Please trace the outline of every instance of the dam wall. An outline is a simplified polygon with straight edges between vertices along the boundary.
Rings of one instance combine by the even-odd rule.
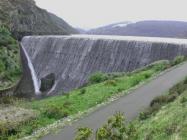
[[[81,35],[74,35],[70,36],[27,36],[22,39],[21,46],[21,55],[23,67],[23,77],[17,90],[20,95],[29,95],[38,96],[39,93],[34,93],[36,88],[36,83],[42,84],[47,79],[51,86],[47,87],[44,86],[44,90],[40,92],[40,94],[46,96],[50,96],[56,94],[60,91],[68,92],[73,89],[80,87],[86,83],[90,75],[98,71],[107,73],[118,72],[128,72],[140,68],[153,62],[159,60],[165,59],[170,60],[174,58],[179,55],[187,55],[187,40],[183,39],[154,38],[142,37],[133,37],[111,36],[103,36]],[[33,73],[35,73],[35,77],[38,81],[34,83],[33,78]],[[30,66],[29,62],[31,62],[33,66],[33,70],[30,70]]]

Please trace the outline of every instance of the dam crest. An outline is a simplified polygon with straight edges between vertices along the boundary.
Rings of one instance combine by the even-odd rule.
[[[155,61],[162,60],[170,60],[180,55],[187,55],[187,39],[156,38],[144,37],[105,36],[87,35],[71,35],[69,36],[27,36],[22,39],[21,46],[21,56],[23,68],[23,76],[21,81],[17,89],[16,93],[20,95],[31,96],[49,96],[57,94],[61,91],[67,92],[74,89],[78,88],[82,86],[87,82],[90,75],[98,71],[106,73],[119,72],[128,72],[147,65]]]

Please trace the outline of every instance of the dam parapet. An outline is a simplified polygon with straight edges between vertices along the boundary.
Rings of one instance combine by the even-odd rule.
[[[23,68],[23,76],[19,86],[17,92],[27,96],[49,96],[54,95],[61,91],[67,92],[73,89],[80,87],[86,83],[90,75],[96,72],[112,73],[115,72],[129,72],[147,65],[153,62],[160,60],[170,60],[176,57],[176,56],[183,55],[187,56],[187,40],[183,39],[156,38],[142,37],[106,36],[80,35],[73,35],[71,36],[27,36],[22,39],[21,56]],[[44,92],[40,92],[41,87]],[[48,85],[41,85],[45,83]]]

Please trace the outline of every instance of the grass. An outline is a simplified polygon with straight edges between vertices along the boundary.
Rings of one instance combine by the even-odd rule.
[[[143,140],[141,139],[150,140],[186,140],[187,138],[187,94],[187,90],[182,94],[173,102],[171,102],[163,106],[158,112],[147,119],[142,121],[138,120],[135,121],[136,127],[138,128],[137,130],[138,140]]]

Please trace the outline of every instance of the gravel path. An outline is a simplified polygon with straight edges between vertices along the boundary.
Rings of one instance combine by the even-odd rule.
[[[69,125],[65,127],[57,134],[50,134],[45,136],[40,140],[73,140],[75,136],[75,133],[78,127],[83,126],[89,127],[94,129],[95,130],[101,126],[105,121],[117,111],[124,112],[125,115],[127,120],[129,121],[136,117],[136,116],[146,108],[148,107],[153,98],[162,94],[166,92],[170,88],[177,83],[182,80],[187,76],[187,63],[185,63],[180,66],[172,70],[165,73],[147,84],[142,86],[131,93],[131,94],[124,96],[108,105],[104,106],[89,114],[85,117],[75,122],[71,125]]]

